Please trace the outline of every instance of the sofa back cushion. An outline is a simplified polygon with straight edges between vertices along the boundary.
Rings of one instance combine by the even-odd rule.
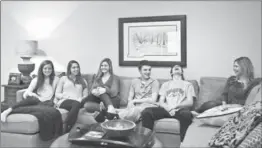
[[[223,91],[227,80],[226,78],[216,77],[201,77],[200,80],[200,91],[199,96],[195,103],[194,109],[195,109],[199,108],[202,104],[208,101],[215,100],[219,98]]]
[[[120,102],[120,106],[126,106],[128,102],[129,88],[130,90],[131,83],[133,78],[129,77],[120,76],[120,98],[121,98]]]
[[[95,74],[82,74],[83,78],[86,79],[86,80],[88,84],[88,91],[90,94],[91,90],[92,84],[94,80],[95,76]]]
[[[245,105],[248,105],[255,101],[257,101],[261,100],[261,86],[262,84],[260,84],[258,85],[253,88],[252,89],[249,94],[246,100]]]

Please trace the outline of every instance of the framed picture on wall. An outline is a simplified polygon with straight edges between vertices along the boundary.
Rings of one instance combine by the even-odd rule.
[[[153,66],[164,67],[169,67],[175,64],[179,64],[183,67],[186,67],[186,20],[186,15],[173,15],[169,16],[163,16],[141,17],[119,18],[119,66],[137,66],[140,60],[148,60]]]
[[[10,73],[9,76],[8,84],[11,85],[20,85],[21,83],[21,74],[19,73]]]

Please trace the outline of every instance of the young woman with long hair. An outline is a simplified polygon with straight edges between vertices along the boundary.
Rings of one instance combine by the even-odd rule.
[[[107,111],[107,113],[115,114],[115,108],[119,108],[120,102],[120,80],[118,76],[114,75],[113,70],[112,63],[111,59],[107,58],[105,58],[100,62],[98,71],[95,78],[93,85],[92,83],[91,94],[82,102],[86,104],[84,106],[88,112],[101,111],[99,105],[101,101],[104,105]]]
[[[196,116],[200,113],[204,112],[206,110],[219,105],[224,104],[234,104],[245,105],[246,100],[249,93],[252,88],[261,82],[261,78],[254,78],[254,69],[253,65],[251,61],[248,57],[240,57],[236,59],[235,59],[233,63],[233,70],[235,74],[235,75],[231,76],[228,78],[223,92],[220,97],[216,100],[214,101],[210,101],[206,102],[202,105],[196,111],[192,111],[193,115]]]
[[[85,98],[88,94],[87,82],[86,81],[81,75],[80,68],[80,66],[78,62],[74,60],[72,60],[68,63],[67,70],[67,75],[62,77],[61,77],[56,90],[55,97],[56,95],[55,103],[57,107],[65,109],[69,111],[68,115],[64,122],[65,122],[65,125],[64,132],[68,132],[76,122],[78,113],[81,106],[81,102],[83,98]]]
[[[19,107],[33,105],[42,104],[50,106],[53,106],[53,99],[54,95],[59,79],[59,78],[55,76],[54,67],[52,61],[48,60],[45,60],[40,64],[37,77],[32,80],[28,88],[24,94],[23,95],[24,100],[21,101],[1,113],[1,121],[5,122],[7,117],[14,109]]]

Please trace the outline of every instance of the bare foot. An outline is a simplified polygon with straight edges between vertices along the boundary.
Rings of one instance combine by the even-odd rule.
[[[7,116],[4,112],[2,113],[1,114],[1,120],[2,122],[6,122],[6,118]]]
[[[6,110],[1,113],[1,120],[2,122],[6,122],[6,120],[7,116],[11,113],[12,109],[13,108],[10,108]]]
[[[115,114],[116,112],[115,108],[114,107],[110,105],[109,107],[108,105],[108,109],[107,112]]]

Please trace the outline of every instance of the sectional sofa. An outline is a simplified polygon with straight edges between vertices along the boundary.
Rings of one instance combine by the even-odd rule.
[[[48,147],[54,139],[49,141],[42,141],[39,137],[39,129],[37,119],[33,116],[26,114],[11,114],[7,119],[7,123],[1,123],[1,146],[4,147]],[[193,84],[196,95],[196,98],[194,98],[194,105],[192,109],[199,107],[204,102],[215,98],[220,95],[226,82],[226,78],[208,77],[202,77],[200,80],[200,86],[197,80],[188,80]],[[180,147],[180,134],[179,132],[180,126],[179,122],[175,119],[162,119],[155,122],[155,130],[157,138],[161,141],[164,147]],[[131,83],[132,77],[120,76],[120,84],[121,108],[126,108],[129,89]],[[89,124],[96,123],[92,115],[88,114],[84,109],[80,109],[78,116],[77,123],[84,124]],[[84,78],[88,81],[88,88],[90,89],[94,78],[94,74],[83,74]],[[24,90],[17,91],[17,100],[21,100]],[[62,115],[63,121],[67,114],[67,110],[60,109]],[[158,79],[161,85],[162,84],[169,79]],[[184,139],[190,143],[187,137]],[[202,132],[199,134],[207,134]],[[185,135],[188,136],[189,134]]]

